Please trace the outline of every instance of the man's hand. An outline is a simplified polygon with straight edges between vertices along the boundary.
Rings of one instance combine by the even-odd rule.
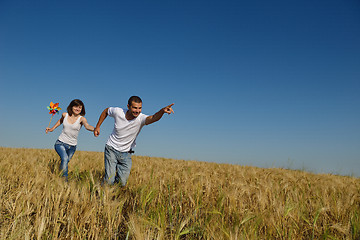
[[[94,129],[94,136],[97,137],[100,135],[100,127],[101,125],[108,115],[107,110],[108,112],[108,108],[104,109],[99,118],[98,123],[97,123],[95,128]]]
[[[146,125],[151,124],[161,119],[164,113],[170,114],[175,112],[173,111],[172,106],[175,104],[173,103],[169,105],[159,110],[158,112],[153,115],[147,117],[145,123]]]
[[[97,126],[94,130],[94,136],[97,137],[100,135],[100,128],[98,127]]]
[[[173,103],[163,108],[164,113],[170,114],[175,112],[173,110],[172,107],[172,106],[175,104]]]

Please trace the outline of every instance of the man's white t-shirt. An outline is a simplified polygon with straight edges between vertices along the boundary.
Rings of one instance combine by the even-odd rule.
[[[113,117],[115,122],[114,123],[114,127],[113,131],[109,137],[106,144],[121,152],[127,152],[131,149],[135,147],[136,143],[136,139],[142,128],[145,124],[145,120],[149,116],[142,113],[134,119],[130,120],[130,121],[126,119],[125,115],[128,110],[117,107],[108,107],[108,116]]]

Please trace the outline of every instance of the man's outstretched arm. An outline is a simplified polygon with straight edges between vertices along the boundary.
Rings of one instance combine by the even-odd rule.
[[[106,108],[101,114],[98,121],[96,126],[94,130],[94,135],[95,137],[99,136],[100,132],[100,127],[101,125],[108,115],[108,108]]]
[[[170,114],[174,112],[172,108],[172,106],[175,104],[173,103],[161,109],[156,113],[153,115],[147,117],[145,121],[145,124],[148,125],[153,123],[161,119],[164,113]]]

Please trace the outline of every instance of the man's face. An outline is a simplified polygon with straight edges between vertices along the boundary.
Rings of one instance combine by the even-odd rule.
[[[138,117],[141,112],[142,108],[142,103],[140,103],[132,102],[131,106],[128,105],[129,110],[131,115],[135,118]]]

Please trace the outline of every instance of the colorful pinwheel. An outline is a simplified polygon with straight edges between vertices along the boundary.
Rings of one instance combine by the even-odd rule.
[[[59,110],[61,110],[60,106],[59,108],[59,103],[55,103],[55,104],[52,102],[50,102],[50,106],[47,106],[48,111],[49,109],[49,114],[52,114],[48,127],[49,128],[52,118],[55,114],[55,113],[59,113]]]
[[[58,111],[62,109],[59,107],[59,103],[55,103],[55,104],[52,102],[50,102],[50,106],[47,107],[49,111],[49,114],[55,115],[53,114],[60,112]]]

